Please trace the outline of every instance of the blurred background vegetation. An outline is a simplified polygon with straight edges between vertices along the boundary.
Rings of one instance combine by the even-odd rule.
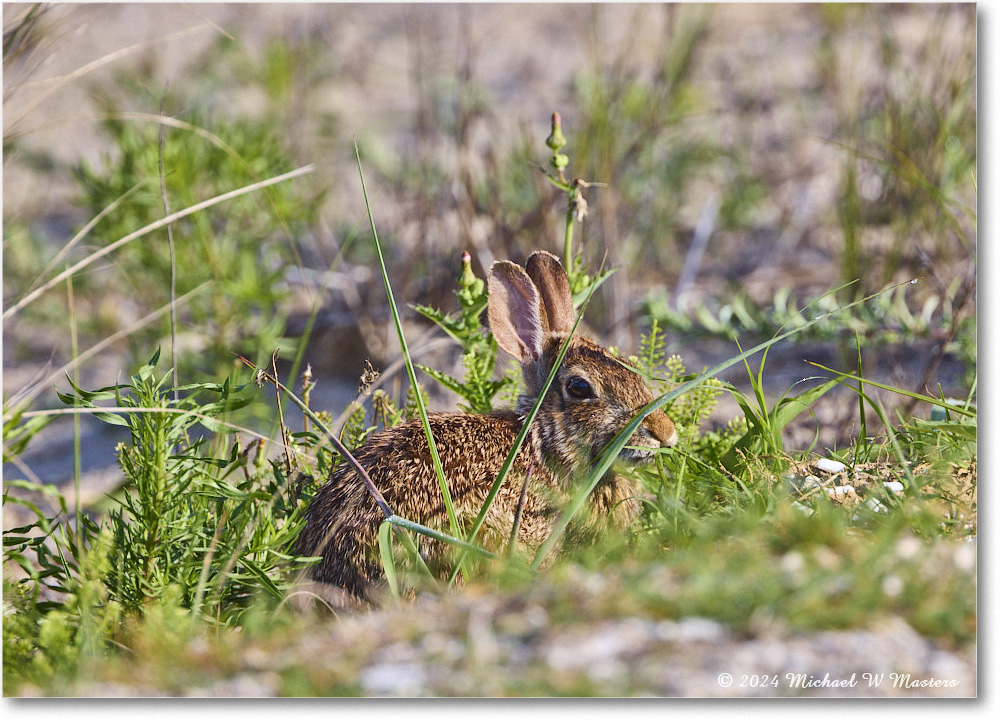
[[[381,365],[394,357],[386,312],[365,232],[352,140],[356,138],[372,174],[374,207],[399,298],[451,310],[461,251],[470,250],[479,275],[496,258],[522,259],[534,248],[559,249],[563,201],[538,171],[550,112],[561,111],[573,163],[567,174],[607,185],[588,190],[589,211],[579,244],[588,264],[621,266],[588,312],[588,322],[605,340],[631,350],[652,317],[668,326],[670,345],[697,366],[713,357],[712,338],[769,334],[816,296],[858,278],[838,299],[860,296],[912,278],[921,280],[864,317],[809,338],[821,357],[863,332],[868,372],[907,387],[958,393],[970,386],[975,360],[976,69],[973,6],[700,6],[351,6],[67,7],[9,5],[4,8],[4,306],[59,269],[165,214],[159,179],[159,114],[180,122],[164,128],[163,160],[167,201],[171,211],[310,162],[318,172],[176,222],[177,296],[209,283],[180,308],[181,375],[236,372],[230,350],[265,359],[280,344],[288,358],[315,310],[306,357],[320,377],[356,377],[366,356]],[[163,308],[170,296],[168,243],[162,230],[116,252],[72,279],[80,350]],[[4,323],[5,392],[23,388],[43,364],[70,360],[66,288],[62,284]],[[119,369],[135,367],[168,338],[168,314],[119,339],[79,371],[110,383]],[[53,265],[53,257],[77,230],[127,192],[129,197]]]

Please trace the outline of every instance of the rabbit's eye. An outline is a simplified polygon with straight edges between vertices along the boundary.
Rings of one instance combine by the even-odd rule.
[[[569,396],[576,399],[586,399],[596,397],[589,382],[582,377],[574,376],[566,381],[566,391]]]

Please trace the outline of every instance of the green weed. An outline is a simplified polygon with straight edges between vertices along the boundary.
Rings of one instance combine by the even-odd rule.
[[[258,447],[256,460],[250,459],[253,448],[226,442],[227,434],[235,429],[224,418],[252,400],[246,389],[216,384],[193,384],[177,389],[183,395],[175,401],[167,374],[156,376],[157,354],[131,378],[131,382],[89,392],[77,387],[60,396],[66,404],[128,429],[131,440],[119,447],[119,461],[126,480],[110,498],[106,512],[72,518],[61,495],[27,482],[7,482],[8,486],[55,496],[59,512],[51,517],[33,502],[5,493],[4,502],[20,505],[33,513],[36,520],[5,535],[4,561],[21,567],[21,580],[4,579],[16,604],[28,602],[38,623],[39,666],[19,678],[35,683],[48,673],[51,680],[83,659],[102,654],[125,618],[141,618],[173,608],[194,627],[203,622],[236,626],[253,602],[276,606],[285,598],[303,561],[289,554],[303,519],[299,496],[300,474],[308,471],[325,476],[330,459],[317,448],[320,439],[313,433],[292,434],[291,455],[267,462]],[[55,643],[69,656],[59,661],[49,657],[47,649]],[[12,653],[18,654],[25,641],[10,638]],[[294,455],[294,466],[285,464]]]

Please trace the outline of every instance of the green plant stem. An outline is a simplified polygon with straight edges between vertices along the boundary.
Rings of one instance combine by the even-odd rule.
[[[389,522],[397,536],[403,544],[405,549],[416,563],[418,568],[426,578],[430,580],[435,589],[440,590],[440,584],[427,565],[423,557],[420,553],[413,539],[406,529],[399,525],[391,522],[387,517],[385,522]],[[445,543],[450,543],[453,539],[445,534],[441,534]]]
[[[175,402],[179,399],[177,350],[176,333],[177,328],[176,311],[176,263],[172,224],[168,223],[166,227],[169,253],[170,275],[169,301],[170,309],[171,359],[172,366],[173,396]],[[170,217],[170,207],[166,188],[164,166],[164,148],[165,126],[162,122],[159,126],[158,143],[158,165],[161,194],[165,216]],[[163,101],[161,97],[160,110],[160,117],[163,117]]]
[[[512,558],[515,550],[519,530],[527,495],[528,484],[531,477],[531,466],[527,471],[519,494],[519,498],[514,517],[508,542],[506,554],[507,558]]]
[[[679,516],[681,505],[681,490],[684,479],[685,479],[688,456],[684,455],[682,458],[681,465],[678,475],[675,490],[674,500],[673,529],[675,534],[679,532]],[[658,464],[661,464],[661,474],[662,472],[662,462],[659,455],[657,457]]]
[[[81,538],[81,506],[80,495],[81,487],[82,465],[81,428],[79,413],[73,415],[74,475],[74,508],[77,527],[77,539]],[[76,360],[79,354],[77,325],[75,311],[75,300],[72,276],[66,278],[71,347],[71,359]],[[78,365],[74,365],[74,382],[79,384],[79,370]]]
[[[855,449],[854,458],[855,464],[867,451],[867,438],[868,434],[865,409],[864,382],[859,380],[859,394],[858,398],[859,406],[859,420],[860,426],[859,441]],[[856,331],[855,335],[857,355],[857,372],[860,380],[863,376],[863,368],[861,343],[859,334]]]
[[[575,227],[575,202],[577,195],[580,191],[579,188],[572,188],[567,191],[568,205],[564,235],[564,245],[563,249],[564,263],[568,273],[572,273],[574,260],[572,251],[574,227]]]
[[[885,429],[895,456],[906,480],[907,489],[914,492],[918,492],[919,488],[911,471],[884,407],[880,400],[873,399],[858,388],[851,386],[845,382],[842,377],[835,380],[858,393],[875,410]]]
[[[967,417],[975,417],[978,412],[948,403],[942,399],[932,397],[898,388],[877,382],[869,378],[865,379],[851,373],[835,370],[815,362],[807,361],[810,365],[836,375],[841,378],[849,379],[870,386],[896,393],[900,395],[946,409]]]
[[[199,580],[191,607],[191,616],[195,618],[199,614],[210,570],[211,564],[223,530],[231,512],[231,508],[225,508],[216,525],[216,529],[204,558],[199,576]]]
[[[416,532],[431,538],[454,546],[464,553],[471,552],[491,559],[498,558],[495,554],[483,548],[407,519],[393,514],[387,520],[394,525]]]
[[[387,583],[394,602],[398,604],[400,597],[394,558],[393,557],[391,543],[391,533],[393,526],[387,519],[380,524],[378,535],[378,539],[379,551]]]

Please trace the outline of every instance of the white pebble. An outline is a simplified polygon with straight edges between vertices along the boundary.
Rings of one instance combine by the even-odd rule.
[[[724,626],[715,620],[698,617],[686,617],[677,622],[671,621],[662,621],[655,627],[655,633],[658,640],[683,643],[708,643],[721,640],[727,636],[727,632]]]
[[[896,553],[898,557],[904,560],[909,560],[914,558],[923,551],[922,543],[915,536],[905,536],[897,541],[896,546]]]
[[[838,461],[825,458],[823,458],[816,461],[815,466],[820,470],[831,473],[838,473],[846,469],[846,465]]]
[[[842,502],[853,501],[857,501],[858,499],[857,493],[854,487],[849,485],[844,485],[842,486],[836,486],[832,488],[826,489],[827,495],[833,500]]]
[[[887,510],[883,504],[879,500],[873,496],[870,496],[866,502],[869,507],[876,512],[887,512]]]
[[[891,597],[897,597],[904,591],[904,583],[897,575],[891,575],[884,578],[882,584],[882,590],[885,595]]]
[[[792,550],[783,555],[779,563],[780,570],[790,574],[797,574],[803,571],[806,567],[806,560],[800,552]]]
[[[387,696],[385,695],[412,696],[417,695],[421,692],[426,680],[426,672],[422,665],[411,663],[386,663],[369,667],[362,671],[360,681],[363,690],[368,695]]]
[[[954,557],[955,565],[961,570],[968,572],[974,571],[976,564],[976,546],[973,544],[960,545],[956,551]]]
[[[786,478],[788,486],[791,490],[800,494],[805,493],[811,489],[820,487],[822,485],[819,479],[812,475],[807,476],[793,475]]]
[[[798,501],[793,501],[791,505],[799,510],[807,516],[813,515],[815,511],[807,506],[803,504]]]
[[[904,486],[901,482],[895,481],[889,481],[884,483],[884,485],[887,489],[900,496],[904,494]]]

